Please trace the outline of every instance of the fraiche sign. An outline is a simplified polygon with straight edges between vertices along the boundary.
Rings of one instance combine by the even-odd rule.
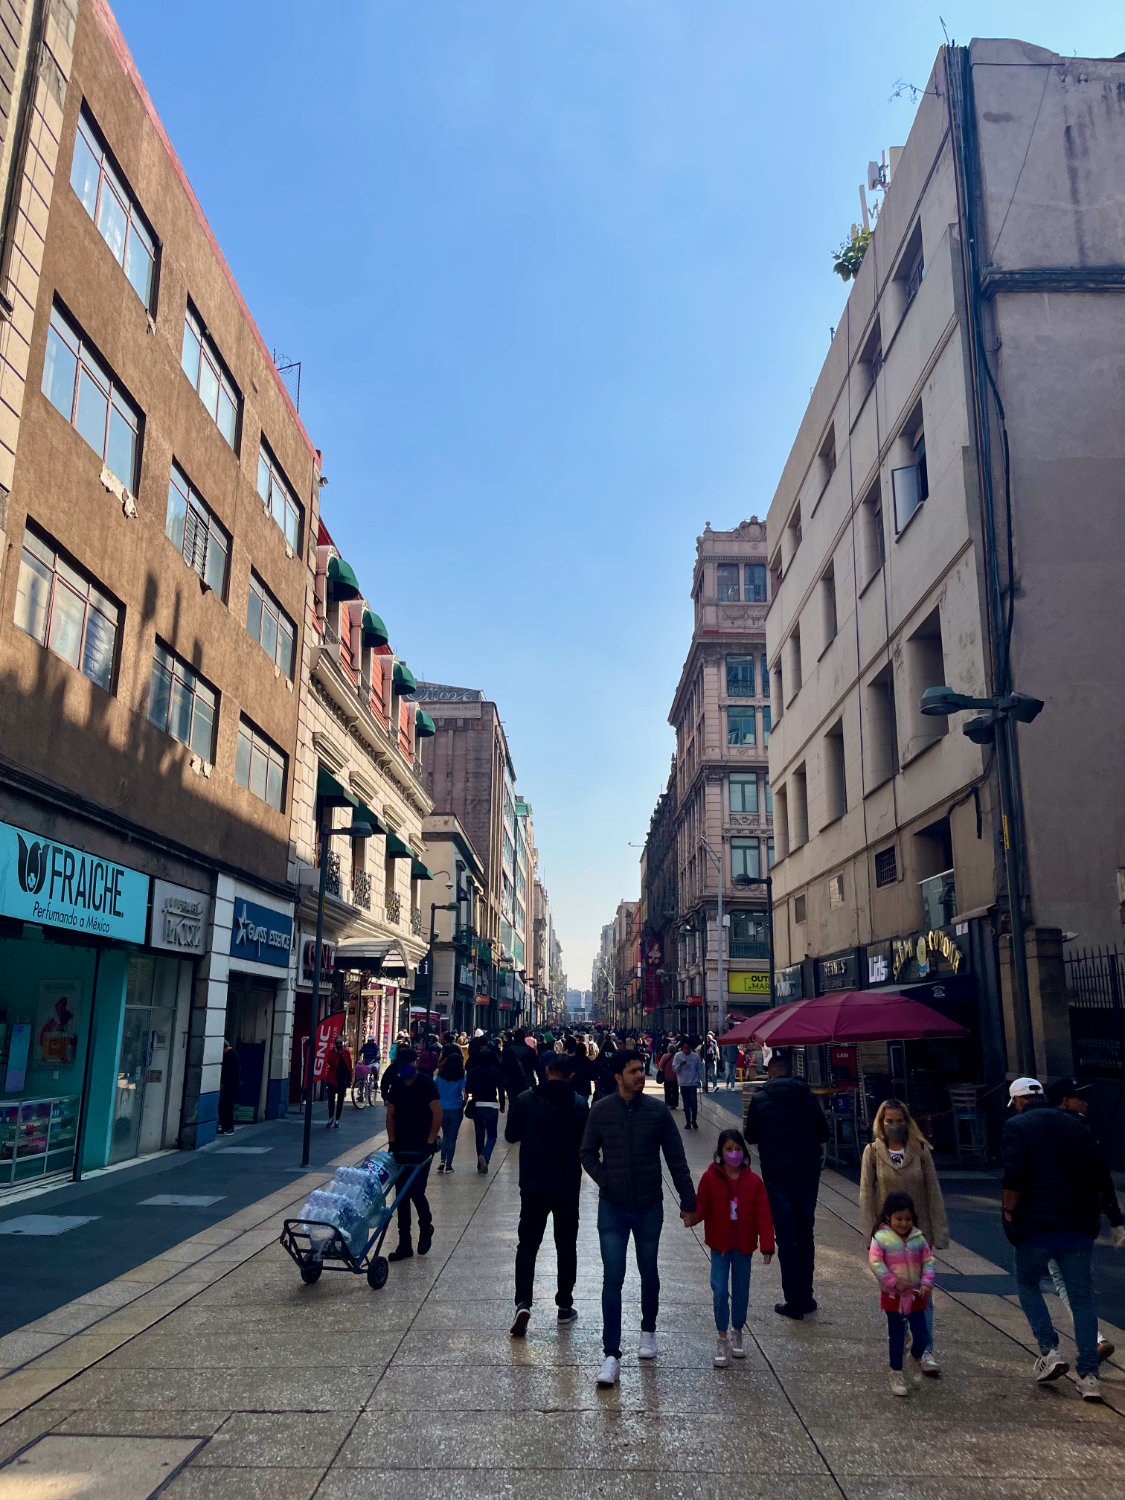
[[[143,943],[148,919],[149,877],[115,862],[0,822],[0,912],[14,918],[96,936]]]

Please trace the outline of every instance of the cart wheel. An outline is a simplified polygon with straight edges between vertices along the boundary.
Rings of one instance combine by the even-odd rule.
[[[370,1287],[377,1290],[382,1288],[387,1282],[389,1271],[389,1265],[387,1259],[382,1256],[375,1256],[369,1264],[367,1275]]]
[[[322,1272],[322,1268],[319,1264],[300,1267],[300,1274],[303,1282],[307,1284],[314,1284],[320,1279]]]

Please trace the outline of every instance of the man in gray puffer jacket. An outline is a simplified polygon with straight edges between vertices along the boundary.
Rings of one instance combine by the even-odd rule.
[[[612,1062],[618,1091],[596,1102],[590,1110],[581,1146],[581,1165],[599,1187],[598,1229],[603,1266],[602,1312],[604,1362],[596,1384],[604,1389],[617,1385],[620,1373],[622,1297],[629,1237],[633,1236],[641,1283],[641,1328],[639,1358],[652,1359],[658,1354],[655,1333],[659,1302],[658,1247],[663,1220],[661,1152],[669,1167],[680,1201],[680,1214],[686,1223],[696,1206],[696,1196],[679,1132],[667,1106],[645,1093],[645,1061],[637,1051],[619,1051]]]

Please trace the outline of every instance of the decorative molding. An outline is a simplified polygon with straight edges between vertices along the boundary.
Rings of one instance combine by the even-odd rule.
[[[347,764],[347,757],[345,753],[329,735],[320,730],[313,730],[311,737],[313,746],[319,758],[330,772],[335,773],[343,772]]]

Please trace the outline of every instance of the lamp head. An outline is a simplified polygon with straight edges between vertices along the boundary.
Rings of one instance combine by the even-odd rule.
[[[345,831],[352,840],[364,840],[374,837],[375,831],[371,824],[365,821],[353,819],[351,826]]]
[[[943,685],[929,688],[924,691],[921,701],[921,714],[929,716],[946,716],[970,705],[970,701]]]

